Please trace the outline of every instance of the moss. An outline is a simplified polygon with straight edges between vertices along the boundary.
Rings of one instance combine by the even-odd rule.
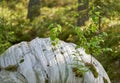
[[[48,79],[47,80],[46,78],[45,83],[48,83]]]
[[[23,63],[24,61],[24,59],[22,59],[21,58],[20,63]]]
[[[8,71],[14,71],[12,72],[17,71],[17,65],[8,65],[10,66],[3,68]]]
[[[99,77],[98,76],[98,73],[96,69],[93,64],[89,63],[85,63],[85,64],[92,72],[95,78]]]
[[[77,67],[73,67],[72,70],[75,74],[76,77],[83,77],[83,73],[81,73],[79,69]]]
[[[104,77],[103,78],[104,83],[108,83],[107,79]]]
[[[64,54],[61,50],[61,54],[63,55]]]

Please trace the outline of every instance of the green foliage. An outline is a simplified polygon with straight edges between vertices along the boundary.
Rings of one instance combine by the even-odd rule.
[[[103,16],[109,17],[108,18],[112,16],[112,17],[115,16],[119,16],[120,12],[119,14],[120,8],[120,0],[92,0],[93,3],[90,4],[95,6],[96,7],[100,7],[96,9],[99,10],[100,10]]]
[[[74,58],[73,60],[74,60],[73,64],[70,65],[74,65],[72,67],[72,71],[73,71],[76,77],[84,77],[85,72],[86,72],[90,69],[84,64],[86,63],[82,60],[80,60],[79,61],[78,56],[83,56],[76,50],[77,51],[72,54]]]
[[[5,20],[3,18],[0,18],[0,32],[1,34],[0,34],[0,53],[4,52],[4,50],[6,50],[9,46],[11,46],[11,43],[9,41],[14,40],[15,37],[13,35],[14,35],[14,32],[11,31],[10,33],[11,27],[10,24],[8,24],[7,25],[5,24]],[[6,28],[5,28],[6,27]],[[13,36],[13,37],[12,37]]]
[[[85,72],[87,71],[87,68],[86,67],[82,65],[80,65],[76,64],[78,65],[74,64],[76,66],[72,68],[72,70],[75,74],[76,77],[83,77]]]
[[[70,4],[74,4],[78,1],[76,0],[74,0],[74,3],[73,0],[63,0],[55,1],[57,0],[52,0],[46,1],[48,0],[42,0],[41,3],[42,7],[47,6],[48,7],[52,7],[65,6]]]
[[[105,51],[112,51],[112,49],[105,47],[107,48],[104,48],[100,45],[104,43],[104,39],[107,35],[108,34],[104,32],[100,32],[98,25],[98,16],[96,16],[97,13],[97,15],[101,14],[98,12],[94,12],[96,13],[95,16],[92,12],[91,18],[91,22],[88,27],[83,28],[81,27],[75,27],[74,30],[75,28],[75,32],[77,35],[79,40],[77,48],[78,47],[84,47],[85,48],[87,53],[94,55],[99,55]]]
[[[4,52],[7,48],[14,44],[16,44],[20,42],[22,38],[22,36],[25,32],[24,31],[26,30],[26,26],[30,23],[25,19],[23,18],[24,16],[24,14],[20,14],[19,16],[20,11],[16,12],[15,13],[13,9],[9,10],[7,6],[6,8],[5,4],[3,7],[0,7],[0,11],[2,11],[0,14],[0,34],[1,32],[0,37],[0,54]]]
[[[61,30],[62,29],[61,26],[59,24],[56,24],[56,27],[55,24],[52,24],[49,26],[49,28],[52,28],[50,32],[50,38],[51,38],[51,40],[53,40],[54,41],[56,38],[58,36],[59,32],[61,32]],[[55,27],[54,26],[55,26]]]
[[[112,81],[114,83],[118,82],[120,75],[120,71],[118,70],[120,70],[119,66],[120,62],[120,25],[117,25],[109,27],[109,29],[106,29],[107,34],[108,34],[107,38],[105,38],[105,42],[104,46],[107,47],[112,48],[113,51],[111,52],[104,52],[104,53],[103,57],[98,57],[98,59],[102,61],[103,62],[101,62],[107,71],[109,76],[110,76],[110,78]],[[115,72],[117,73],[112,73]]]
[[[50,38],[52,41],[52,45],[54,46],[59,43],[59,39],[57,38],[62,29],[61,26],[62,25],[56,24],[52,24],[48,27],[51,29],[50,32]]]

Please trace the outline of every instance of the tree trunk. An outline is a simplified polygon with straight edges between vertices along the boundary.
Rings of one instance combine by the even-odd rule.
[[[78,26],[83,26],[85,24],[85,20],[86,22],[89,18],[89,0],[85,0],[84,3],[82,0],[78,0],[78,5],[79,3],[78,9],[79,17],[77,23]]]
[[[31,20],[29,21],[31,21],[36,17],[40,15],[40,0],[29,0],[28,11],[27,18]]]

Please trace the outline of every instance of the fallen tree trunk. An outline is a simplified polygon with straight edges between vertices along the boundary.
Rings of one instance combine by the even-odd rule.
[[[75,49],[76,45],[71,43],[66,43],[62,41],[56,46],[52,46],[49,38],[37,38],[29,42],[22,42],[11,47],[4,53],[0,56],[0,83],[43,83],[110,83],[110,82],[109,78],[101,64],[93,57],[85,53],[84,49],[81,48]],[[78,62],[89,69],[83,75],[77,72],[77,67],[73,64],[76,62],[75,59],[77,57],[80,61]],[[77,55],[79,56],[75,56],[76,55]]]

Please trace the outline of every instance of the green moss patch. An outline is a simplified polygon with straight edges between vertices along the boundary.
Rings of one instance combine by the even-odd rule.
[[[89,63],[85,63],[85,64],[92,72],[95,78],[99,77],[98,76],[98,73],[96,69],[93,64]]]
[[[17,71],[17,65],[8,65],[10,66],[3,68],[8,71],[14,71],[12,72]]]
[[[75,74],[76,77],[83,77],[83,73],[81,73],[79,69],[77,67],[73,67],[72,70]]]
[[[103,78],[104,83],[108,83],[107,79],[104,77]]]
[[[47,80],[46,78],[45,83],[48,83],[48,79]]]

